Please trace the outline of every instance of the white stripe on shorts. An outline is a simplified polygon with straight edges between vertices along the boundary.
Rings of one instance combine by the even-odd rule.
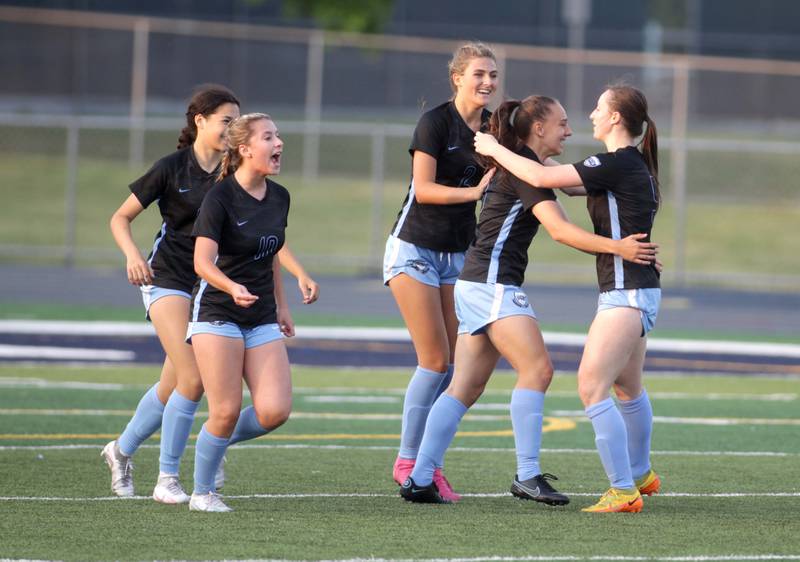
[[[496,321],[500,311],[503,300],[505,286],[501,284],[495,284],[495,293],[493,302],[487,325]]]

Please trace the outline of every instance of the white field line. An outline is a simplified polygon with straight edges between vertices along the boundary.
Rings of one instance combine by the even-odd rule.
[[[0,344],[0,359],[22,358],[78,360],[117,361],[133,361],[136,356],[134,352],[124,350],[45,346],[21,345],[14,345]]]
[[[406,392],[406,388],[390,388],[380,389],[364,387],[301,387],[293,388],[295,394],[303,396],[303,400],[321,402],[398,402]],[[92,390],[114,390],[123,391],[132,389],[149,388],[150,384],[129,384],[57,381],[36,378],[14,377],[0,377],[0,388],[40,388]],[[800,393],[773,393],[767,394],[745,393],[707,393],[661,392],[648,392],[651,399],[680,400],[711,400],[785,401],[786,402],[798,400]],[[470,409],[485,410],[495,409],[506,410],[510,407],[508,403],[484,403],[478,402]],[[548,391],[547,396],[562,398],[577,398],[577,391]],[[499,390],[489,389],[484,392],[483,396],[502,396],[510,399],[511,390]]]
[[[296,443],[278,443],[274,444],[260,443],[237,444],[230,450],[274,450],[278,449],[291,450],[322,450],[341,451],[354,450],[377,451],[396,451],[397,447],[393,445],[331,445]],[[773,451],[717,451],[655,450],[650,453],[654,456],[690,456],[728,457],[783,458],[800,457],[800,453]],[[101,446],[97,444],[63,444],[59,445],[16,445],[0,446],[0,451],[95,450],[99,451]],[[461,453],[498,453],[515,454],[515,449],[511,447],[452,447],[447,451]],[[596,449],[560,448],[542,448],[540,453],[549,454],[582,454],[597,455]],[[159,444],[142,444],[139,449],[160,449]],[[194,444],[188,444],[187,449],[194,449]]]
[[[145,322],[57,321],[15,320],[2,320],[0,324],[0,333],[30,334],[114,336],[130,336],[155,335],[151,325]],[[760,355],[800,358],[800,345],[790,344],[751,343],[714,340],[689,340],[649,338],[648,349],[653,350],[708,354],[715,353],[738,355]],[[368,328],[322,327],[305,326],[297,328],[295,337],[299,339],[323,339],[361,341],[410,341],[410,337],[406,328]],[[543,332],[545,344],[558,345],[584,346],[586,338],[586,334]]]
[[[348,498],[396,498],[398,494],[376,493],[303,493],[283,494],[224,495],[225,499],[296,499],[331,498],[335,499]],[[63,502],[94,502],[144,500],[152,501],[152,496],[135,496],[124,498],[114,496],[92,497],[0,496],[0,501]],[[734,492],[730,493],[668,493],[658,494],[658,497],[703,498],[749,498],[758,497],[791,498],[800,497],[800,492]],[[488,493],[461,493],[462,497],[471,498],[505,498],[510,496],[508,492]],[[595,492],[563,492],[569,496],[578,497],[596,497],[603,492],[599,490]]]
[[[747,425],[752,426],[800,426],[800,419],[758,418],[671,417],[661,416],[653,416],[653,422],[658,424],[719,426]],[[5,415],[69,416],[131,416],[134,412],[130,410],[80,409],[52,409],[0,408],[0,416]],[[314,412],[295,411],[290,414],[293,419],[364,421],[396,421],[402,419],[402,414]],[[553,411],[548,415],[571,420],[572,422],[588,423],[588,418],[579,411]],[[464,418],[469,421],[486,422],[503,421],[509,419],[509,414],[500,415],[468,414]],[[198,411],[195,416],[202,417],[208,417],[208,411]]]

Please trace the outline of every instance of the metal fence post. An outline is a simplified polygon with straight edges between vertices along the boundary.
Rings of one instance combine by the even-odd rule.
[[[384,187],[385,181],[385,161],[386,139],[384,128],[376,128],[373,132],[371,138],[371,174],[372,194],[371,217],[371,237],[369,243],[368,262],[371,266],[376,264],[380,267],[380,258],[386,233],[384,231],[382,220]]]
[[[148,19],[141,19],[136,21],[133,37],[133,52],[131,84],[129,148],[129,164],[131,168],[138,168],[142,166],[144,159],[144,120],[146,109],[149,36],[150,23]]]
[[[66,162],[65,207],[65,232],[64,245],[65,249],[64,258],[65,266],[70,267],[75,265],[76,245],[77,201],[77,178],[79,151],[79,123],[77,119],[70,119],[67,127]]]
[[[317,31],[309,35],[307,69],[305,111],[305,125],[303,159],[303,179],[305,183],[311,183],[317,180],[319,171],[320,129],[322,98],[324,62],[324,33]]]
[[[675,212],[675,259],[674,278],[677,285],[682,287],[686,282],[686,244],[687,210],[686,185],[687,157],[686,140],[688,120],[689,82],[689,67],[686,61],[675,64],[674,70],[671,131],[672,142],[671,147],[671,166],[673,197]]]

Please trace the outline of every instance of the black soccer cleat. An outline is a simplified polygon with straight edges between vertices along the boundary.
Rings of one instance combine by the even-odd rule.
[[[434,482],[426,486],[420,486],[416,485],[411,477],[408,477],[403,483],[400,488],[400,496],[407,501],[418,503],[447,504],[451,504],[451,502],[442,498]]]
[[[570,501],[567,496],[558,492],[549,484],[548,480],[558,480],[557,477],[549,473],[544,473],[523,481],[519,481],[516,474],[510,490],[511,494],[517,498],[531,500],[544,503],[553,506],[567,505]]]

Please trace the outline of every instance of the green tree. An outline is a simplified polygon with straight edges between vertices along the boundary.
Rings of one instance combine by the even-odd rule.
[[[284,15],[291,17],[311,18],[321,27],[330,30],[371,33],[382,32],[391,14],[393,0],[284,0],[283,5]]]

